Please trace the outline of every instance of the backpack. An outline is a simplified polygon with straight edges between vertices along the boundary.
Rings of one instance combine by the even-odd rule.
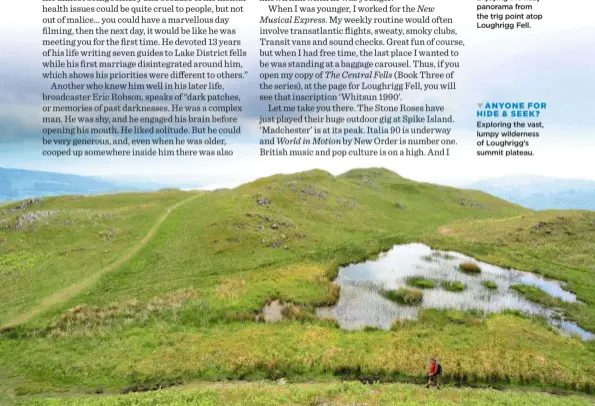
[[[442,373],[442,367],[440,363],[437,363],[438,368],[437,373],[437,375],[441,375]]]

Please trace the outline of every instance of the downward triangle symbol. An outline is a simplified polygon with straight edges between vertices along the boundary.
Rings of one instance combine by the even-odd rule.
[[[481,108],[483,107],[483,103],[477,103],[478,107]]]

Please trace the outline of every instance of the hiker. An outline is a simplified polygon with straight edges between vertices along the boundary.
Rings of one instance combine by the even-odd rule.
[[[442,373],[442,369],[441,365],[437,362],[435,357],[432,357],[431,360],[430,367],[429,380],[425,388],[429,388],[434,382],[438,390],[439,388],[440,390],[439,377]]]

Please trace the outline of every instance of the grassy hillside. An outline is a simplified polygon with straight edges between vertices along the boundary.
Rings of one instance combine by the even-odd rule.
[[[592,399],[576,396],[559,396],[543,393],[495,390],[477,390],[466,388],[445,388],[440,391],[424,389],[418,386],[405,384],[373,385],[364,385],[354,382],[336,383],[318,384],[290,384],[281,386],[269,383],[246,383],[238,385],[221,384],[199,385],[188,388],[115,396],[78,396],[43,399],[29,398],[16,404],[39,406],[110,406],[147,405],[174,406],[188,404],[205,406],[228,405],[246,406],[305,405],[327,405],[340,406],[355,405],[384,406],[397,405],[406,406],[429,405],[504,405],[508,406],[521,405],[575,406],[592,405]]]
[[[593,255],[589,248],[595,234],[588,224],[594,213],[566,213],[564,226],[572,234],[554,235],[556,242],[549,244],[552,234],[530,232],[548,214],[536,213],[479,192],[414,182],[382,169],[353,170],[335,178],[322,170],[269,177],[233,189],[200,194],[177,192],[52,199],[18,212],[0,214],[9,226],[0,231],[0,281],[9,287],[0,294],[0,320],[7,327],[0,337],[0,376],[6,396],[67,390],[115,392],[132,387],[149,387],[197,380],[287,378],[299,380],[333,377],[423,380],[428,356],[437,353],[445,365],[445,381],[520,384],[591,391],[595,382],[594,346],[574,338],[563,337],[541,320],[510,313],[491,316],[484,320],[461,312],[425,311],[420,319],[389,331],[343,331],[333,321],[315,320],[314,307],[336,302],[339,292],[331,281],[340,266],[367,258],[398,243],[418,241],[453,249],[479,258],[568,280],[571,288],[586,304],[567,307],[566,312],[587,329],[593,325]],[[296,305],[290,319],[274,325],[254,322],[263,305],[277,298]],[[43,211],[58,212],[16,229],[18,215]]]
[[[570,305],[560,302],[555,305],[565,308],[568,316],[590,331],[595,331],[595,212],[550,210],[502,219],[488,219],[472,221],[463,220],[441,227],[438,233],[425,234],[424,239],[436,248],[449,249],[469,253],[477,258],[500,266],[519,269],[536,273],[552,278],[567,282],[567,289],[577,294],[578,298],[584,302]]]
[[[126,194],[95,197],[76,196],[42,199],[33,199],[0,207],[0,281],[4,289],[0,293],[0,324],[4,324],[13,316],[20,314],[45,297],[63,287],[70,286],[119,258],[145,235],[165,209],[188,195],[182,192],[165,192],[146,194]]]
[[[420,233],[435,229],[436,224],[460,218],[481,218],[487,216],[508,216],[526,212],[521,208],[479,193],[411,182],[387,171],[352,171],[336,179],[326,172],[316,171],[295,175],[265,178],[233,190],[214,193],[200,197],[177,210],[141,254],[119,269],[118,273],[105,278],[96,288],[101,294],[90,295],[84,302],[91,305],[107,305],[114,301],[132,299],[145,300],[161,293],[196,285],[217,287],[232,277],[264,268],[274,269],[297,264],[315,264],[330,272],[336,271],[338,264],[361,259],[369,253],[392,245],[393,241],[408,241]],[[257,310],[272,292],[263,292],[251,308]],[[273,286],[282,290],[283,281],[273,281]],[[295,278],[294,283],[301,286],[300,278]],[[319,295],[311,303],[322,300]]]

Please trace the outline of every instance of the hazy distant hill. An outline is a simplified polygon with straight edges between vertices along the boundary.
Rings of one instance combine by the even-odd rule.
[[[595,210],[595,181],[572,179],[563,179],[534,176],[510,176],[494,179],[483,180],[470,184],[470,188],[479,190],[535,210],[554,209],[578,209]]]
[[[6,201],[19,200],[27,198],[53,196],[67,194],[94,194],[110,192],[133,191],[144,188],[135,187],[89,177],[74,175],[49,172],[35,171],[16,169],[0,168],[0,201]]]

